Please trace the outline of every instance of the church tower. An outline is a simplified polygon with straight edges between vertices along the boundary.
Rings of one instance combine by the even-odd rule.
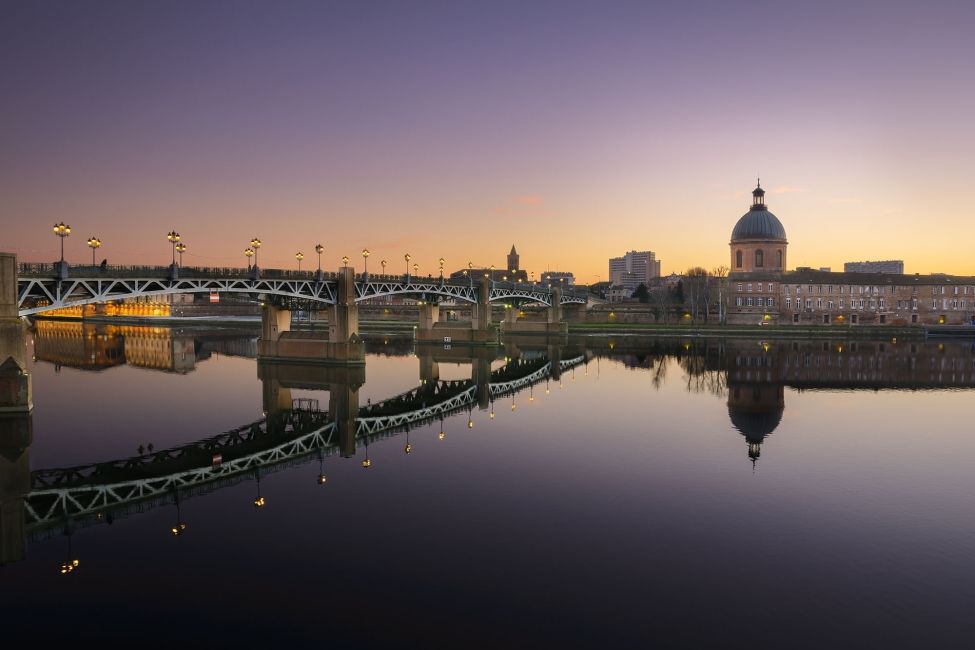
[[[519,264],[519,256],[514,245],[512,245],[511,250],[507,257],[507,269],[510,271],[517,271],[520,269]]]

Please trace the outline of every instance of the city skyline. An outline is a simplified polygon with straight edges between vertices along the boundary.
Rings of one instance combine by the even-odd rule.
[[[164,234],[174,228],[184,236],[186,266],[245,266],[243,251],[252,236],[262,238],[261,265],[294,269],[296,250],[315,262],[314,245],[324,243],[323,267],[334,269],[366,247],[395,271],[408,251],[420,265],[420,274],[437,274],[441,255],[448,269],[503,263],[503,253],[515,242],[526,270],[572,270],[581,283],[605,279],[606,259],[632,247],[655,250],[664,262],[663,274],[725,265],[731,224],[747,211],[756,176],[762,176],[770,209],[782,220],[789,237],[789,266],[834,267],[854,259],[904,259],[907,272],[972,274],[964,243],[975,234],[975,220],[965,190],[975,136],[966,121],[975,106],[975,90],[963,80],[975,51],[966,32],[974,10],[969,6],[900,4],[711,6],[707,8],[538,4],[527,6],[386,5],[384,12],[351,4],[206,3],[190,6],[101,2],[76,5],[7,4],[0,25],[0,67],[9,98],[0,128],[5,144],[0,189],[1,245],[24,261],[54,261],[60,244],[49,227],[62,220],[75,230],[64,246],[70,263],[89,261],[88,236],[103,240],[97,256],[117,264],[168,264],[172,252]]]

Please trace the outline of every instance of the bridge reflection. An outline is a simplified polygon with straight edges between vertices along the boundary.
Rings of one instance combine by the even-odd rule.
[[[402,340],[367,341],[367,350],[396,355],[417,354],[419,384],[407,392],[361,406],[358,393],[366,380],[365,366],[325,366],[260,360],[257,365],[265,416],[213,437],[156,453],[79,467],[30,471],[31,417],[28,409],[0,420],[0,561],[23,558],[28,540],[37,540],[183,500],[281,470],[334,456],[353,457],[368,446],[452,416],[470,419],[474,410],[493,410],[495,400],[559,378],[561,373],[593,360],[617,362],[647,374],[651,387],[660,387],[677,367],[687,391],[712,393],[725,399],[731,428],[744,437],[746,457],[754,463],[761,456],[764,443],[782,426],[787,390],[928,390],[975,388],[975,344],[969,341],[923,342],[870,341],[771,341],[708,339],[578,339],[550,344],[533,337],[509,338],[502,348],[421,346]],[[76,323],[34,332],[37,358],[97,371],[129,357],[128,340],[163,335]],[[173,330],[167,336],[186,339],[197,360],[208,349],[253,356],[255,347],[213,334]],[[24,384],[23,364],[5,365],[0,384],[20,391]],[[470,378],[441,380],[440,363],[470,364]],[[294,390],[328,391],[328,410],[307,399],[295,399]],[[161,359],[158,369],[172,371],[172,364]],[[372,465],[367,453],[363,466]],[[92,352],[98,362],[89,365]]]
[[[359,449],[423,425],[464,413],[470,423],[472,410],[489,406],[496,397],[513,395],[587,361],[580,349],[573,357],[552,359],[536,354],[505,357],[503,365],[492,371],[491,365],[498,357],[475,348],[467,360],[472,366],[471,379],[447,381],[424,379],[412,390],[360,408],[357,392],[365,382],[365,367],[258,362],[258,375],[262,382],[265,417],[216,436],[179,447],[140,456],[70,468],[29,470],[29,438],[4,437],[3,456],[12,459],[1,464],[3,499],[3,563],[24,557],[26,540],[37,540],[180,501],[246,480],[260,480],[261,475],[337,454],[351,458]],[[315,401],[291,398],[292,389],[328,391],[328,410],[319,410]],[[420,352],[421,367],[436,366],[433,355]],[[451,362],[462,359],[456,351],[448,353]],[[173,529],[174,535],[183,532],[179,524]],[[30,415],[20,421],[29,425]],[[367,454],[364,466],[371,464]]]

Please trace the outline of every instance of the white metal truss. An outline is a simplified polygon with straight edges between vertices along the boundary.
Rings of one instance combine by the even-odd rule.
[[[527,286],[519,284],[507,285],[502,284],[493,286],[490,292],[489,302],[493,302],[514,299],[528,300],[551,306],[552,298],[552,293],[548,288],[533,286]],[[559,304],[586,304],[586,298],[563,293]]]
[[[31,491],[25,499],[25,517],[28,528],[62,521],[68,517],[76,517],[88,515],[132,501],[170,496],[177,492],[182,493],[191,488],[237,474],[245,473],[300,457],[330,446],[337,426],[332,422],[316,430],[277,446],[222,463],[190,469],[163,476],[104,484],[92,484],[69,488]]]
[[[31,491],[25,498],[25,520],[32,539],[44,538],[52,528],[70,519],[75,526],[97,522],[105,511],[123,515],[127,512],[140,512],[162,503],[171,503],[174,493],[184,498],[243,480],[251,473],[271,471],[303,462],[317,452],[323,456],[330,456],[336,448],[337,423],[329,422],[320,428],[268,449],[221,463],[188,469],[161,476],[101,484],[93,483],[61,488],[48,486],[90,477],[90,469],[40,470],[31,476],[45,488]],[[400,413],[356,419],[356,437],[360,445],[436,418],[471,409],[477,402],[478,387],[473,384],[437,403]],[[488,383],[488,391],[492,398],[508,395],[551,377],[552,366],[549,362],[529,375],[508,381]],[[206,441],[206,449],[233,445],[233,436],[255,425],[266,428],[266,419]],[[564,370],[585,362],[585,355],[559,362],[560,369]],[[54,476],[60,472],[65,478],[61,481]],[[415,395],[413,390],[403,396]]]
[[[161,277],[107,277],[103,275],[74,277],[62,280],[45,276],[23,275],[18,277],[18,308],[20,317],[68,307],[132,298],[184,293],[248,293],[298,299],[327,304],[335,304],[336,284],[335,279],[299,279],[203,277],[172,279]],[[411,279],[402,281],[356,281],[356,302],[393,295],[435,296],[473,304],[478,302],[478,285],[432,280]],[[490,290],[489,302],[513,299],[527,300],[551,306],[551,290],[540,286],[497,283]],[[585,304],[586,298],[563,293],[561,304]]]
[[[198,278],[173,280],[165,278],[72,278],[62,281],[56,279],[22,276],[18,278],[18,308],[20,317],[66,307],[131,298],[183,293],[198,293],[221,292],[262,294],[294,298],[330,304],[335,303],[335,282],[331,280],[321,281],[302,279]]]
[[[412,279],[408,281],[356,282],[356,302],[387,296],[403,294],[418,295],[435,295],[471,303],[477,303],[477,286],[467,284],[454,284],[437,280]]]

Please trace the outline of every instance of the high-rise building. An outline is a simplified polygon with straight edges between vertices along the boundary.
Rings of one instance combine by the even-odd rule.
[[[844,272],[863,273],[904,274],[904,264],[903,260],[886,260],[882,261],[845,262],[844,266]]]
[[[620,257],[609,259],[609,277],[611,285],[621,285],[627,290],[631,292],[641,284],[648,284],[654,278],[660,277],[660,260],[657,260],[654,251],[646,251],[640,252],[633,250]]]

